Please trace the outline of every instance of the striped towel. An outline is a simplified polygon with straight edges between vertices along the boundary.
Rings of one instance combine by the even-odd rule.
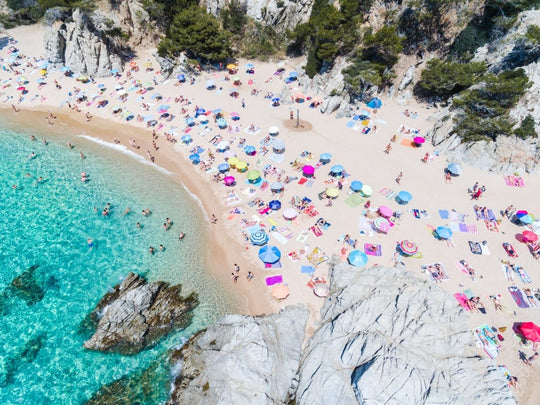
[[[514,300],[516,304],[520,308],[529,308],[530,306],[526,300],[525,299],[522,292],[519,288],[514,286],[510,286],[509,288],[508,286],[508,290]]]
[[[476,225],[472,224],[471,225],[467,225],[467,232],[470,233],[477,234],[477,229]]]

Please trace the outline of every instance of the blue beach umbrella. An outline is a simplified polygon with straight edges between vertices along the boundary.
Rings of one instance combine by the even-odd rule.
[[[62,72],[66,72],[71,70],[68,66],[64,66],[60,68],[61,73]]]
[[[254,64],[250,63],[248,63],[244,66],[249,69],[250,69],[254,68]]]
[[[332,166],[331,170],[331,174],[336,175],[338,175],[342,173],[344,169],[344,167],[343,166],[338,164],[339,165],[336,165]]]
[[[350,187],[353,191],[357,192],[361,190],[363,186],[363,183],[357,180],[355,180],[351,182]]]
[[[277,200],[271,200],[268,205],[270,209],[275,210],[279,210],[281,207],[281,202]]]
[[[412,198],[412,196],[409,192],[405,191],[400,191],[396,197],[396,201],[401,204],[405,204],[409,202]]]
[[[320,156],[320,162],[325,163],[325,164],[331,161],[332,155],[329,153],[322,153]]]
[[[215,89],[216,86],[214,81],[212,80],[208,80],[206,83],[206,89],[209,90]]]
[[[362,267],[366,265],[368,261],[368,257],[367,256],[363,251],[358,250],[354,250],[349,254],[348,258],[348,262],[352,265],[358,267]]]
[[[196,115],[201,115],[206,113],[206,110],[204,108],[200,108],[196,110]]]
[[[229,169],[229,165],[226,163],[221,163],[223,164],[218,165],[218,170],[223,173],[224,172],[228,171]]]
[[[186,124],[191,127],[195,125],[195,121],[192,117],[188,117],[186,120]]]
[[[268,241],[269,240],[268,236],[265,232],[264,230],[260,229],[256,231],[252,233],[251,232],[250,239],[254,246],[255,245],[260,246],[265,245]]]
[[[435,231],[435,232],[439,238],[444,239],[449,239],[453,234],[450,228],[443,226],[439,226]]]
[[[219,120],[218,118],[216,122],[218,126],[218,127],[222,129],[227,127],[227,121],[225,119],[221,118],[219,118]]]
[[[279,98],[275,97],[277,98],[273,98],[270,100],[274,103],[276,103],[280,102],[280,98]]]
[[[274,246],[269,245],[265,246],[259,250],[258,255],[259,259],[264,263],[272,264],[275,263],[280,260],[281,254],[280,250],[275,246]]]
[[[176,77],[178,81],[183,82],[185,82],[186,79],[184,74],[178,74],[180,75],[176,75],[178,76]]]
[[[200,155],[198,154],[191,154],[189,157],[190,160],[195,164],[199,162],[200,162]]]
[[[185,135],[181,137],[181,141],[186,144],[192,141],[192,137],[189,135]]]
[[[530,214],[529,214],[519,217],[519,221],[520,221],[524,224],[531,224],[535,221],[534,220]]]
[[[251,145],[248,145],[244,147],[244,151],[247,155],[251,155],[255,153],[256,152],[256,148],[255,147]]]
[[[367,106],[371,108],[378,109],[382,107],[382,102],[379,98],[375,97],[367,103]]]
[[[459,164],[455,163],[450,163],[447,167],[447,171],[451,174],[455,176],[457,176],[461,175],[463,171],[461,166]]]
[[[296,78],[298,77],[298,73],[295,71],[293,71],[289,73],[289,77],[292,78]]]

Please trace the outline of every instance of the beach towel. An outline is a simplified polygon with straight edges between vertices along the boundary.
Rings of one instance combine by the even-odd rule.
[[[279,227],[278,232],[287,239],[290,239],[294,237],[294,233],[291,232],[287,226],[280,228]]]
[[[421,267],[424,271],[430,280],[435,283],[436,282],[435,278],[435,274],[437,272],[436,265],[439,265],[441,272],[442,276],[441,274],[438,278],[440,281],[444,281],[449,279],[448,275],[444,266],[442,263],[437,262],[437,263],[428,264],[426,265],[422,265]]]
[[[352,120],[348,122],[347,121],[346,125],[348,128],[352,128],[355,127],[356,123],[356,122]]]
[[[507,254],[511,257],[518,257],[518,253],[515,250],[513,246],[509,243],[503,243],[502,245]]]
[[[306,265],[302,265],[304,266],[301,266],[301,273],[306,274],[311,274],[315,272],[315,267]]]
[[[459,225],[459,231],[463,233],[466,233],[467,231],[467,224],[460,222]]]
[[[316,237],[319,237],[323,235],[323,233],[319,226],[315,225],[311,227],[310,228]]]
[[[482,248],[480,244],[481,243],[476,242],[468,241],[470,249],[473,254],[481,255],[482,253]]]
[[[460,232],[459,224],[455,222],[450,222],[449,224],[449,228],[451,229],[453,233],[457,233]]]
[[[393,199],[397,194],[397,192],[391,190],[386,196],[387,199]]]
[[[519,308],[529,308],[530,306],[527,301],[526,301],[522,292],[518,287],[514,286],[507,287],[510,294]]]
[[[382,254],[382,249],[380,244],[375,244],[365,243],[364,246],[364,250],[367,255],[374,256],[381,256]],[[373,247],[375,247],[375,250],[373,250]]]
[[[355,194],[350,195],[344,202],[351,207],[353,207],[353,208],[363,203],[364,203],[365,199],[361,197],[358,193],[353,193]]]
[[[267,286],[271,286],[275,284],[278,284],[283,282],[283,278],[282,275],[276,275],[274,276],[270,276],[265,278],[265,281]]]
[[[468,270],[466,268],[461,262],[457,262],[456,265],[456,267],[464,273],[464,274],[469,275],[470,275]]]
[[[401,140],[401,145],[413,148],[416,148],[416,146],[412,140],[405,138]]]
[[[458,302],[462,307],[464,309],[467,311],[470,311],[470,308],[468,302],[468,298],[462,293],[455,293],[454,296]]]
[[[486,227],[489,231],[495,232],[499,232],[499,228],[497,222],[492,220],[484,220]]]
[[[528,274],[524,268],[520,266],[515,266],[514,268],[516,273],[517,273],[522,283],[527,284],[532,283],[532,281]]]
[[[307,181],[306,186],[307,187],[311,188],[313,186],[314,182],[314,180],[311,180],[311,179]]]
[[[477,343],[491,359],[495,358],[498,354],[498,343],[491,338],[493,334],[490,328],[486,325],[482,325],[475,330],[474,334],[477,339]]]
[[[458,221],[459,217],[459,216],[458,212],[454,211],[450,211],[452,212],[449,212],[449,219],[452,221]]]
[[[430,215],[428,211],[426,210],[421,210],[420,213],[421,217],[425,219],[430,219]]]
[[[463,290],[463,292],[465,295],[469,300],[475,297],[475,294],[471,291],[473,290],[467,289],[465,290]]]
[[[482,255],[490,255],[490,251],[487,245],[487,244],[482,243],[481,248]]]
[[[307,182],[307,178],[303,177],[298,181],[299,182],[297,183],[301,185]]]
[[[313,287],[317,284],[325,284],[326,282],[326,280],[322,277],[318,276],[320,277],[312,277],[312,278],[306,285],[308,288],[313,289]]]
[[[417,209],[412,209],[412,212],[415,218],[420,219],[420,211]]]
[[[308,261],[314,265],[315,266],[317,266],[322,263],[328,260],[328,257],[317,247],[311,252],[313,253],[308,254],[307,257]]]
[[[476,225],[472,224],[471,225],[467,225],[467,231],[468,233],[477,234],[477,229]]]
[[[503,176],[504,179],[506,184],[509,186],[519,187],[523,187],[524,185],[523,179],[521,177],[517,176],[510,175],[508,176]]]
[[[508,280],[506,281],[514,282],[514,272],[512,268],[506,264],[505,263],[501,263],[501,266],[506,279]]]
[[[270,235],[277,240],[280,244],[284,245],[287,244],[288,240],[288,239],[283,236],[283,235],[276,231],[272,231],[271,233],[270,231]]]

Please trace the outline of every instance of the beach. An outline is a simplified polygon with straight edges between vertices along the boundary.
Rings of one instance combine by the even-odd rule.
[[[243,313],[255,315],[274,312],[287,305],[306,304],[312,313],[311,327],[315,326],[323,300],[311,291],[315,281],[328,281],[325,261],[336,255],[345,262],[353,249],[368,253],[367,266],[403,262],[408,270],[452,293],[479,297],[486,312],[469,310],[471,334],[483,325],[495,326],[504,340],[495,344],[494,364],[503,365],[520,380],[516,395],[521,403],[534,403],[539,397],[538,361],[529,366],[520,359],[520,352],[527,358],[533,354],[531,346],[523,346],[512,330],[517,323],[538,320],[539,307],[518,307],[507,288],[532,289],[540,288],[539,265],[519,235],[528,228],[511,222],[500,213],[510,205],[538,217],[539,179],[524,173],[506,173],[523,182],[511,183],[501,175],[464,167],[462,175],[444,177],[449,162],[428,142],[416,148],[413,138],[425,136],[431,125],[429,118],[436,110],[410,100],[406,106],[381,96],[381,108],[360,107],[354,114],[360,118],[337,119],[309,106],[319,94],[304,94],[296,80],[286,84],[283,78],[300,67],[301,60],[266,62],[238,61],[238,73],[200,72],[182,83],[175,77],[163,78],[150,50],[142,50],[129,79],[123,75],[83,83],[56,70],[41,75],[38,66],[27,66],[24,73],[2,71],[1,105],[5,117],[29,128],[44,129],[70,137],[75,153],[79,152],[77,141],[82,134],[126,148],[174,174],[173,178],[199,199],[208,219],[210,272],[237,297]],[[258,257],[259,248],[249,241],[251,227],[262,228],[269,236],[269,243],[281,251],[279,266],[265,266]],[[21,27],[8,32],[19,42],[11,44],[34,62],[44,53],[33,45],[36,27]],[[247,172],[229,171],[237,183],[230,188],[214,178],[228,150],[249,165]],[[289,288],[288,298],[279,301],[272,297],[273,286],[268,278]],[[272,98],[281,95],[285,86],[294,99],[305,97],[303,104],[280,99],[280,106],[272,107]],[[514,271],[510,280],[501,260],[509,261],[526,270],[528,279]],[[372,188],[371,196],[362,196],[349,188],[355,179]],[[395,248],[403,240],[412,241],[418,250],[407,256]],[[445,225],[454,231],[449,240],[434,237],[434,229]],[[477,182],[487,190],[475,201],[468,190]],[[391,217],[384,232],[373,227],[375,218]],[[400,191],[407,191],[413,198],[405,205],[395,201]],[[487,207],[487,221],[475,214],[474,206]],[[203,164],[193,164],[190,158],[198,145],[202,150],[198,155]],[[217,108],[227,123],[221,131],[215,119]],[[503,248],[503,243],[510,243],[519,257],[510,257]],[[473,254],[468,241],[478,243],[483,254]],[[246,174],[258,169],[261,178],[250,182]],[[207,124],[198,119],[200,107],[208,111]],[[297,213],[288,219],[283,216],[285,209],[294,207]],[[501,311],[496,310],[491,297],[500,295]],[[269,209],[269,201],[280,201],[280,210]],[[283,192],[270,190],[275,182],[283,183]],[[328,164],[319,161],[322,153],[332,154]],[[238,282],[232,282],[236,263],[240,269]],[[254,63],[254,74],[246,74],[246,63]],[[443,268],[439,276],[432,276],[435,263]],[[285,145],[277,152],[272,150],[276,139]],[[198,120],[192,128],[187,125],[186,115]],[[246,155],[244,146],[254,146],[255,155]],[[223,154],[216,150],[221,141],[227,142]],[[269,135],[269,127],[278,127],[278,136]],[[339,163],[343,168],[332,176],[331,169]],[[391,215],[381,215],[381,206],[389,208]],[[487,356],[486,348],[478,347],[478,355]],[[312,166],[313,175],[303,171],[304,166]],[[185,134],[193,139],[187,144],[181,140]],[[208,81],[214,81],[215,89],[207,90]],[[237,75],[242,85],[232,85]],[[254,274],[253,280],[247,280],[248,270]],[[0,56],[9,57],[5,47]],[[470,273],[461,260],[475,271]],[[231,89],[239,94],[231,98]],[[24,84],[17,80],[26,75]],[[114,114],[115,106],[122,110]]]

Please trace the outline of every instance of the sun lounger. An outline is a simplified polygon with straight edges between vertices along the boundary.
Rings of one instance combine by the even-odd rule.
[[[526,300],[522,292],[518,287],[515,286],[511,286],[507,288],[510,294],[519,308],[530,308],[529,304]]]

